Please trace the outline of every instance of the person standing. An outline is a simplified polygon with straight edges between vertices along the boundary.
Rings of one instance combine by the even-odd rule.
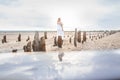
[[[63,42],[64,34],[63,25],[60,18],[58,18],[57,23],[57,33],[58,45],[59,54],[58,55],[59,61],[62,61],[62,57],[64,56],[64,53],[62,49]]]
[[[63,40],[64,36],[63,23],[61,22],[61,18],[58,18],[57,23],[57,33],[58,45],[59,48],[62,48]]]

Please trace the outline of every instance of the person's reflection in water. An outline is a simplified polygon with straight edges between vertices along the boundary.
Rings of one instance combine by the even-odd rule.
[[[62,48],[59,48],[59,52],[58,55],[59,61],[60,61],[64,60],[62,59],[64,55],[64,51],[63,53]]]

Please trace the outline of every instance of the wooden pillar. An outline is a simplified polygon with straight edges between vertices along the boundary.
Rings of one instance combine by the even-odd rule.
[[[46,51],[46,49],[45,38],[43,37],[41,37],[40,41],[39,50],[42,51]]]
[[[6,35],[4,35],[2,41],[2,43],[7,43],[7,40]]]
[[[77,47],[77,28],[75,28],[75,32],[74,39],[74,46]]]
[[[62,36],[58,36],[58,47],[61,48],[62,48],[63,40],[62,41]]]
[[[57,46],[57,41],[55,36],[54,38],[54,45],[52,46]]]
[[[83,39],[82,43],[86,42],[86,32],[84,30],[83,35]]]
[[[47,32],[44,32],[44,36],[46,40],[47,38]]]
[[[69,43],[71,43],[71,36],[69,39]]]
[[[25,40],[27,41],[31,40],[30,39],[29,35],[28,38]]]
[[[37,32],[35,32],[33,43],[32,45],[33,51],[40,51],[39,48],[40,43],[39,38],[39,33]]]
[[[31,52],[32,48],[31,47],[31,41],[26,44],[28,45],[23,46],[24,52]]]
[[[18,42],[22,41],[21,40],[21,34],[19,34],[18,38]]]
[[[32,46],[34,52],[35,50],[35,52],[38,51],[46,51],[46,50],[45,37],[41,37],[39,40],[39,34],[40,33],[36,32],[34,38]]]
[[[81,31],[78,31],[78,39],[77,39],[80,44],[81,41]]]

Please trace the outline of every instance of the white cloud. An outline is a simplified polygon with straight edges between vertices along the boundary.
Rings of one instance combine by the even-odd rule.
[[[55,30],[56,22],[57,18],[60,17],[61,17],[66,31],[68,29],[70,30],[75,28],[75,27],[86,30],[91,29],[89,30],[96,29],[101,29],[104,27],[98,27],[100,26],[94,27],[92,27],[101,24],[99,25],[104,25],[104,26],[109,24],[111,26],[120,26],[114,22],[112,23],[110,23],[103,20],[109,20],[104,18],[108,18],[112,19],[110,15],[109,17],[108,14],[112,14],[111,15],[115,14],[114,12],[116,9],[118,13],[117,15],[119,16],[120,11],[118,11],[119,5],[117,1],[117,4],[109,5],[108,4],[112,4],[108,1],[98,0],[11,0],[2,0],[5,2],[0,1],[0,28],[4,30],[10,30],[14,29],[21,30],[25,29],[20,26],[22,26],[26,27],[26,30],[30,30],[30,28],[33,30],[37,28],[42,30]],[[109,28],[105,28],[108,29],[113,28],[111,27]],[[113,16],[112,16],[113,18],[115,17]],[[104,4],[102,3],[106,3]],[[111,1],[112,3],[112,0]],[[107,3],[107,6],[106,4]],[[52,28],[49,28],[50,27]]]

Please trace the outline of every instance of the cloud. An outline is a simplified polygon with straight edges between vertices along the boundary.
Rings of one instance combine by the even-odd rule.
[[[120,5],[120,0],[115,0],[117,1],[111,0],[103,0],[99,1],[101,5],[102,5],[110,9],[111,11],[109,13],[102,15],[104,16],[97,20],[99,21],[97,23],[102,26],[99,27],[106,29],[120,29],[120,23],[119,25],[120,17],[120,9],[119,11]]]
[[[0,5],[7,6],[17,5],[18,4],[18,0],[0,0]]]
[[[112,25],[113,26],[117,26],[114,28],[118,29],[119,23],[120,11],[119,12],[120,4],[119,6],[120,2],[119,0],[113,1],[115,0],[0,0],[0,28],[4,30],[10,29],[8,30],[17,29],[21,30],[25,29],[19,26],[25,26],[29,30],[30,28],[34,29],[36,28],[46,30],[56,30],[55,25],[56,27],[56,21],[58,17],[61,17],[64,24],[65,31],[66,30],[72,30],[76,27],[84,30],[85,29],[91,29],[89,30],[97,29],[101,29],[105,28],[100,26],[112,26],[110,27],[106,27],[106,29],[113,29]],[[93,27],[93,26],[97,26],[98,27]]]

